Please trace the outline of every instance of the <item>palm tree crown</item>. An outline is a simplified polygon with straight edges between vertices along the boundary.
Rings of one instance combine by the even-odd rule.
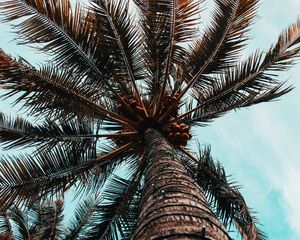
[[[234,224],[244,239],[265,239],[265,235],[256,227],[257,221],[247,206],[237,187],[228,180],[221,165],[213,161],[208,147],[195,154],[187,147],[194,127],[202,126],[232,110],[274,100],[293,89],[277,79],[277,72],[286,70],[292,66],[300,51],[300,21],[293,24],[280,35],[278,41],[265,52],[257,51],[244,60],[239,60],[249,38],[248,31],[255,15],[259,0],[216,0],[211,22],[201,33],[197,30],[204,0],[91,0],[88,5],[72,5],[69,0],[0,0],[0,14],[4,22],[12,22],[21,44],[28,44],[51,56],[51,61],[36,67],[23,58],[14,58],[0,49],[0,87],[7,90],[4,97],[11,97],[27,111],[30,121],[20,117],[14,118],[0,113],[0,141],[6,149],[33,147],[33,153],[29,155],[12,156],[0,162],[0,206],[3,212],[0,228],[13,239],[7,214],[18,227],[20,239],[28,239],[24,233],[42,238],[46,236],[59,237],[65,239],[139,239],[138,225],[142,230],[142,195],[147,193],[150,158],[163,157],[164,151],[153,154],[152,144],[149,131],[154,130],[157,138],[166,140],[186,170],[188,175],[204,193],[209,204],[209,208],[226,228]],[[96,197],[82,201],[75,212],[75,216],[65,233],[59,227],[47,229],[44,218],[54,220],[62,214],[62,201],[45,204],[50,198],[60,199],[67,190],[75,186],[78,194],[96,192]],[[32,207],[25,216],[21,209]],[[121,175],[116,173],[121,165],[123,170]],[[23,219],[35,213],[31,220]]]

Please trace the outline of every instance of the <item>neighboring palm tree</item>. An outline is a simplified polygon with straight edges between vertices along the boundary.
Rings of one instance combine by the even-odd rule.
[[[257,221],[252,215],[237,187],[229,182],[221,165],[212,160],[209,148],[201,150],[198,156],[188,149],[187,144],[192,137],[191,131],[192,127],[202,126],[232,110],[275,99],[292,90],[277,79],[276,72],[288,69],[300,53],[300,22],[295,23],[280,35],[278,42],[265,53],[258,51],[241,62],[241,53],[248,39],[247,32],[256,12],[258,0],[217,0],[211,24],[199,34],[197,30],[202,0],[133,0],[134,4],[128,0],[93,0],[84,8],[78,4],[72,8],[69,0],[0,0],[0,12],[4,21],[16,21],[14,26],[22,44],[29,44],[50,55],[52,61],[37,68],[22,58],[16,59],[1,50],[0,55],[0,87],[8,90],[5,97],[13,97],[16,103],[28,110],[29,120],[0,115],[0,139],[6,149],[29,148],[32,153],[8,158],[0,161],[0,203],[3,214],[2,226],[10,237],[10,223],[14,221],[20,229],[24,227],[28,234],[40,234],[38,239],[111,239],[229,239],[228,230],[233,223],[244,239],[254,240],[267,238],[257,229]],[[68,230],[62,234],[43,227],[43,220],[27,222],[20,219],[30,215],[21,213],[28,207],[36,207],[35,202],[50,198],[59,199],[70,188],[83,195],[93,192],[100,192],[101,199],[82,201]],[[61,214],[62,202],[56,202],[49,206],[41,203],[40,209],[49,209],[49,220]],[[20,233],[19,239],[30,239]]]

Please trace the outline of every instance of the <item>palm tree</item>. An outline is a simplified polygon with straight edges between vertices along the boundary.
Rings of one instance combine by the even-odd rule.
[[[257,226],[257,219],[252,214],[238,188],[227,178],[223,167],[212,159],[209,148],[201,149],[197,155],[187,145],[192,136],[192,128],[200,127],[230,111],[275,99],[287,93],[292,89],[277,79],[277,71],[286,71],[300,54],[300,21],[293,24],[279,36],[278,42],[265,52],[257,51],[244,60],[239,60],[249,38],[247,34],[257,9],[258,0],[217,0],[212,21],[200,34],[197,29],[202,8],[202,0],[115,0],[92,0],[85,7],[78,4],[72,6],[69,0],[0,0],[1,17],[4,21],[13,23],[21,44],[28,44],[51,56],[51,61],[36,67],[23,58],[15,58],[0,50],[0,87],[7,90],[4,97],[11,97],[27,111],[29,119],[0,115],[0,139],[5,149],[30,148],[31,153],[12,157],[0,161],[0,204],[3,214],[2,226],[9,234],[11,221],[22,222],[30,229],[38,225],[18,220],[8,220],[7,214],[13,217],[40,202],[40,209],[47,208],[46,200],[63,198],[67,190],[76,189],[76,196],[100,191],[101,199],[83,201],[78,207],[70,228],[71,235],[64,234],[60,237],[45,229],[39,236],[53,238],[75,239],[231,239],[227,231],[233,224],[244,239],[258,240],[267,239]],[[51,209],[61,208],[63,204],[59,201],[49,205]],[[50,218],[57,214],[51,210]]]

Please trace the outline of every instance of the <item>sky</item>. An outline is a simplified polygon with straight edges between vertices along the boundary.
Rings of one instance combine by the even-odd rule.
[[[204,144],[210,144],[212,149],[212,156],[223,164],[227,173],[242,186],[241,190],[249,206],[255,211],[262,224],[262,228],[272,240],[300,240],[300,185],[300,125],[300,73],[300,60],[298,65],[294,66],[291,70],[280,75],[280,78],[296,88],[278,101],[263,104],[229,113],[213,122],[209,126],[197,129],[195,138]],[[261,0],[257,17],[250,33],[253,38],[244,56],[258,48],[267,50],[271,43],[275,43],[280,32],[290,24],[295,22],[300,13],[300,0]],[[16,45],[13,41],[13,36],[9,33],[6,25],[0,23],[0,47],[14,55],[19,55],[33,62],[37,62],[41,57],[24,48]],[[9,113],[16,113],[6,102],[1,101],[0,110]]]

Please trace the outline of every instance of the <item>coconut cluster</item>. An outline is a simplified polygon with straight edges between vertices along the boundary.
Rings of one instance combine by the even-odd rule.
[[[179,95],[179,93],[177,93],[173,95],[166,95],[163,99],[162,104],[162,108],[161,112],[163,113],[167,111],[171,104],[175,101],[176,101]],[[178,107],[174,108],[170,114],[170,116],[175,117],[177,116],[179,108],[181,107],[177,106]]]
[[[143,108],[138,102],[135,98],[128,96],[123,96],[122,98],[124,102],[130,106],[136,114],[143,118],[144,116],[145,118],[145,112]],[[125,110],[125,105],[121,104],[118,104],[116,108],[117,108],[118,114],[122,115],[128,118],[130,118],[133,116],[130,113]]]
[[[151,117],[147,117],[144,108],[139,103],[137,99],[132,96],[122,96],[123,103],[118,104],[116,107],[117,113],[125,117],[134,121],[138,120],[137,121],[138,125],[136,130],[140,133],[140,138],[142,141],[144,132],[148,127],[153,128],[161,131],[168,141],[176,145],[180,145],[185,146],[187,142],[192,136],[189,131],[189,126],[183,123],[177,122],[173,122],[178,114],[179,106],[175,107],[170,114],[169,118],[164,120],[159,120],[159,116],[164,113],[168,111],[169,107],[178,99],[180,93],[177,93],[173,95],[165,95],[162,99],[160,110],[158,115]],[[124,144],[129,141],[134,139],[128,137],[121,138],[114,141],[119,145]],[[124,103],[130,106],[134,113],[128,111]],[[134,129],[123,129],[122,132],[131,131]],[[148,102],[145,102],[146,106],[152,105]],[[173,123],[167,123],[171,121]]]
[[[164,130],[164,134],[167,139],[174,144],[178,145],[182,145],[184,146],[186,145],[188,140],[191,139],[192,136],[189,132],[189,126],[183,123],[176,123],[176,122],[171,124]]]

